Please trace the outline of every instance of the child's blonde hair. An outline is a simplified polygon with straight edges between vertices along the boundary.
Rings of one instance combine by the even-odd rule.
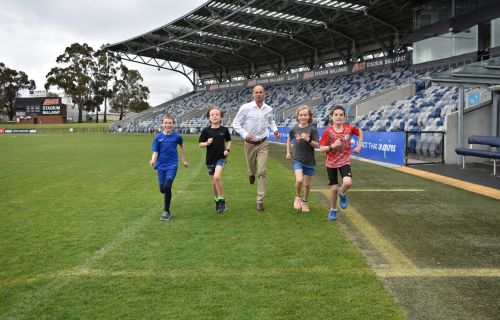
[[[167,113],[168,114],[165,114],[162,118],[162,123],[163,123],[165,119],[171,119],[175,125],[175,118],[171,115]]]
[[[311,109],[308,105],[302,105],[298,107],[295,114],[298,121],[298,116],[300,111],[307,110],[309,116],[308,123],[311,124],[313,120],[313,113]]]
[[[210,106],[207,111],[206,114],[207,119],[211,118],[210,117],[210,112],[213,110],[219,110],[220,114],[220,119],[221,117],[220,123],[222,123],[222,119],[224,115],[224,113],[221,108],[220,108],[217,106]]]

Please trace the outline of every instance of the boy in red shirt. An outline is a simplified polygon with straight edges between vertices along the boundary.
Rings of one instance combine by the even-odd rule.
[[[362,131],[355,127],[350,125],[344,124],[345,118],[345,109],[341,106],[335,106],[330,112],[332,123],[324,132],[320,141],[320,151],[326,153],[326,159],[325,163],[331,187],[331,200],[330,198],[331,208],[328,217],[329,220],[335,220],[337,212],[337,193],[340,197],[339,205],[343,209],[347,208],[348,202],[346,194],[347,190],[351,187],[352,183],[350,162],[351,154],[351,138],[353,134],[358,136],[358,142],[354,152],[359,153],[362,146],[363,136]],[[338,181],[338,171],[342,178],[342,186]]]

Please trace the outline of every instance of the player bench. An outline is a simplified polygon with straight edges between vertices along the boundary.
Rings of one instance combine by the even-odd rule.
[[[500,158],[500,151],[491,151],[487,150],[473,149],[473,145],[483,145],[491,147],[500,147],[500,137],[496,136],[469,136],[468,138],[469,148],[456,148],[455,151],[457,154],[463,156],[463,168],[465,168],[465,156],[472,156],[491,159],[493,160],[493,175],[496,175],[496,160]]]

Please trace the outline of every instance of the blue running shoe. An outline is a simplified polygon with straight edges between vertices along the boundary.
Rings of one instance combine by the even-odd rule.
[[[346,209],[348,205],[348,201],[347,196],[346,194],[343,195],[339,193],[340,199],[339,204],[342,209]]]
[[[223,199],[221,199],[217,201],[217,213],[222,213],[227,210],[227,206],[226,206],[227,204],[225,200]]]
[[[332,211],[331,209],[328,215],[328,219],[332,221],[335,220],[336,220],[336,215],[337,211],[332,209]]]
[[[166,211],[165,210],[160,218],[160,221],[166,221],[170,220],[171,216],[170,212]]]

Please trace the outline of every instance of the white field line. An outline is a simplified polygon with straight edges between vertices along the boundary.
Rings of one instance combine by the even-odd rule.
[[[55,272],[39,274],[30,278],[11,279],[3,284],[9,285],[61,278],[92,277],[96,278],[119,277],[125,277],[146,278],[151,277],[174,278],[204,278],[208,277],[213,278],[244,278],[267,277],[275,277],[305,274],[320,274],[353,275],[353,274],[364,275],[372,273],[364,268],[355,269],[357,268],[334,269],[323,266],[315,266],[311,267],[288,267],[278,268],[274,267],[270,268],[249,268],[237,269],[213,267],[209,268],[167,269],[145,269],[117,270],[113,271],[94,268],[87,268],[62,270]]]
[[[500,277],[500,268],[422,268],[412,269],[390,268],[376,268],[375,273],[380,277],[386,278],[399,277],[491,277],[495,278]]]
[[[387,189],[369,188],[365,188],[363,189],[349,189],[348,193],[353,192],[424,192],[427,190],[423,189]],[[310,191],[315,192],[330,192],[330,189],[313,189]],[[329,196],[329,194],[326,195]]]
[[[3,285],[10,285],[24,283],[29,283],[42,280],[59,279],[66,279],[68,284],[73,279],[78,277],[107,278],[117,277],[136,278],[187,278],[191,279],[198,278],[243,278],[266,277],[275,277],[304,274],[317,275],[333,274],[336,275],[364,275],[372,273],[363,268],[334,269],[322,266],[305,268],[253,268],[237,269],[219,268],[215,267],[211,268],[177,269],[145,269],[117,270],[113,271],[93,268],[64,270],[56,272],[39,274],[34,277],[22,279],[12,279],[8,282],[4,282]],[[414,277],[432,278],[433,277],[471,277],[496,278],[500,277],[500,268],[404,268],[378,267],[374,269],[376,275],[383,278]]]
[[[359,213],[351,206],[344,210],[345,215],[363,235],[384,258],[388,262],[389,267],[374,267],[375,273],[380,277],[477,277],[500,277],[500,268],[418,268],[388,240]],[[420,192],[420,189],[390,189],[385,191],[391,192],[396,190],[400,190]],[[318,190],[329,198],[330,194],[329,189]],[[355,190],[349,190],[350,193]]]
[[[405,269],[415,269],[414,264],[405,256],[388,240],[359,213],[351,206],[342,211],[346,216],[375,248],[387,261],[392,267],[397,267]],[[329,198],[330,190],[323,190],[322,193]]]

